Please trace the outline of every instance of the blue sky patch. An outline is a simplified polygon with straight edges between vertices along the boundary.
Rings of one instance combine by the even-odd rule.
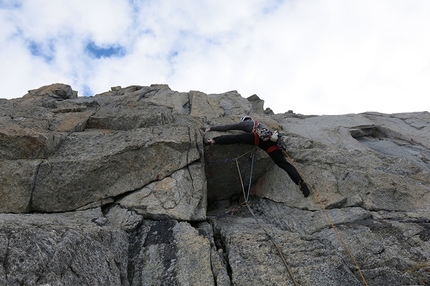
[[[169,61],[171,61],[175,59],[179,54],[179,52],[175,50],[174,51],[170,51],[170,54],[169,52],[168,57]]]
[[[86,52],[90,54],[91,56],[96,58],[98,59],[102,58],[119,57],[123,57],[125,54],[125,48],[121,46],[117,45],[105,46],[102,47],[97,45],[93,42],[92,41],[87,44],[85,48]]]
[[[284,4],[284,0],[273,0],[275,1],[265,3],[266,5],[263,9],[263,14],[271,14],[275,12],[280,6]]]
[[[82,88],[83,88],[82,91],[82,95],[85,96],[93,96],[93,92],[92,91],[88,85],[84,85]]]
[[[42,43],[34,41],[30,41],[28,44],[28,49],[33,56],[39,57],[43,58],[46,62],[51,62],[54,58],[55,49],[53,44],[52,42],[46,43]]]
[[[22,5],[22,1],[12,0],[0,0],[0,9],[13,9],[20,8]]]

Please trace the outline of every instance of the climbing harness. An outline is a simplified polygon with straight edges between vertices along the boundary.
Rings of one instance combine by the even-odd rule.
[[[307,185],[310,187],[319,203],[329,222],[332,228],[347,252],[351,259],[355,265],[365,285],[368,286],[368,284],[363,274],[359,265],[352,252],[346,243],[341,236],[330,216],[322,202],[319,195],[315,189],[309,184]],[[294,166],[301,176],[302,178],[306,178],[305,177],[301,171],[296,165],[294,162],[294,160],[290,157],[286,151],[285,147],[281,148],[284,154],[288,159],[293,166]]]
[[[278,142],[278,144],[273,146],[269,147],[266,151],[268,154],[280,148],[278,146],[281,140],[279,139],[283,136],[276,131],[276,130],[273,132],[266,128],[261,128],[259,127],[260,123],[258,121],[254,121],[254,125],[252,131],[254,135],[254,144],[255,146],[259,146],[260,142],[260,140],[266,141],[270,139],[273,143]]]
[[[261,126],[259,121],[253,119],[254,125],[252,129],[252,132],[258,136],[260,140],[266,141],[270,139],[271,141],[276,142],[278,138],[278,137],[272,139],[272,135],[274,134],[271,130]],[[274,140],[276,141],[273,141]]]

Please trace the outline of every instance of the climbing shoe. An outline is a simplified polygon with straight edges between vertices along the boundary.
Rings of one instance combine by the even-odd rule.
[[[299,183],[300,190],[301,190],[304,196],[304,197],[308,197],[310,193],[309,189],[307,185],[304,181],[301,180]]]

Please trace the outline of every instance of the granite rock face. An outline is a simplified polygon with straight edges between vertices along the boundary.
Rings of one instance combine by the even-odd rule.
[[[0,270],[0,285],[296,285],[430,285],[430,114],[426,112],[387,114],[373,112],[333,116],[308,116],[292,113],[274,114],[256,94],[245,99],[235,91],[218,94],[207,94],[197,91],[177,92],[164,85],[117,87],[92,97],[81,97],[67,84],[52,84],[30,91],[21,98],[10,100],[0,99]],[[287,156],[300,172],[311,188],[311,195],[306,199],[283,170],[279,169],[263,151],[246,145],[203,146],[202,140],[222,133],[203,133],[208,126],[235,123],[244,113],[283,133]],[[249,210],[242,202],[250,184]]]

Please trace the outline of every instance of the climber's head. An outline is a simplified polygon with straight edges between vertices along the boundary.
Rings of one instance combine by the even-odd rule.
[[[253,119],[249,116],[243,116],[241,119],[241,121],[251,120]]]

